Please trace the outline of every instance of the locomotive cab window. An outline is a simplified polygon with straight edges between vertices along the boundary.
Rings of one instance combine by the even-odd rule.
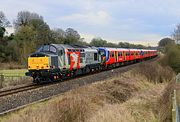
[[[48,52],[49,50],[49,45],[45,45],[43,48],[42,52]]]
[[[45,52],[56,53],[56,48],[53,46],[49,45],[45,45],[43,46],[36,51],[39,52]]]
[[[56,53],[56,48],[54,46],[50,46],[50,52]]]

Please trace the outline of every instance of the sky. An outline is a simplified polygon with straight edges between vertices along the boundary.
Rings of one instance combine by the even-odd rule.
[[[0,6],[0,11],[3,11],[8,19],[11,23],[15,20],[19,11],[28,11],[37,13],[43,17],[45,22],[47,22],[51,29],[58,28],[66,29],[70,27],[78,31],[81,36],[85,41],[90,42],[92,38],[96,37],[100,37],[110,42],[116,43],[120,42],[127,42],[137,44],[141,44],[153,46],[156,46],[159,40],[166,37],[170,37],[174,30],[176,25],[180,23],[180,0],[2,0]]]

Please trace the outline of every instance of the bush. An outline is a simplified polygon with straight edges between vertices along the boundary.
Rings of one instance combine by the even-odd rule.
[[[137,73],[141,75],[143,75],[150,81],[155,83],[159,83],[168,82],[172,80],[174,76],[173,74],[174,74],[172,69],[168,66],[163,67],[157,63],[143,63],[138,66],[140,67],[137,67],[134,71],[135,75]]]
[[[161,59],[160,63],[164,66],[170,66],[176,73],[180,72],[180,46],[178,45],[170,45],[166,47],[166,49],[165,56]]]

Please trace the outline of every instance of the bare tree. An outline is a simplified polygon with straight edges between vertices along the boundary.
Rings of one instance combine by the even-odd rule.
[[[1,10],[0,12],[0,27],[6,27],[10,25],[10,23],[7,19],[5,15]]]
[[[180,25],[179,23],[176,27],[172,36],[173,36],[174,40],[176,40],[177,43],[180,43]]]
[[[1,10],[0,13],[0,37],[2,38],[6,30],[5,28],[9,26],[10,24],[10,23],[7,19],[5,15]]]
[[[77,44],[77,43],[80,39],[80,34],[75,30],[71,28],[67,28],[65,32],[66,38],[65,37],[65,42],[63,43],[70,44]]]
[[[17,18],[14,22],[15,27],[18,27],[23,25],[24,26],[29,25],[30,21],[35,19],[39,20],[43,20],[43,17],[39,15],[36,13],[32,13],[28,11],[20,11],[17,16]]]

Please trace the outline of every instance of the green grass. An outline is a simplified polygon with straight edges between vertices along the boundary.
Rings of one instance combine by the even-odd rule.
[[[24,84],[28,82],[32,82],[31,81],[30,77],[25,76],[25,72],[27,72],[27,69],[13,69],[9,70],[0,70],[0,88],[12,86],[17,85]],[[1,74],[5,75],[3,76],[5,77],[1,77]]]
[[[25,72],[27,72],[27,69],[13,69],[11,70],[0,70],[0,74],[3,74],[5,76],[25,76]]]

